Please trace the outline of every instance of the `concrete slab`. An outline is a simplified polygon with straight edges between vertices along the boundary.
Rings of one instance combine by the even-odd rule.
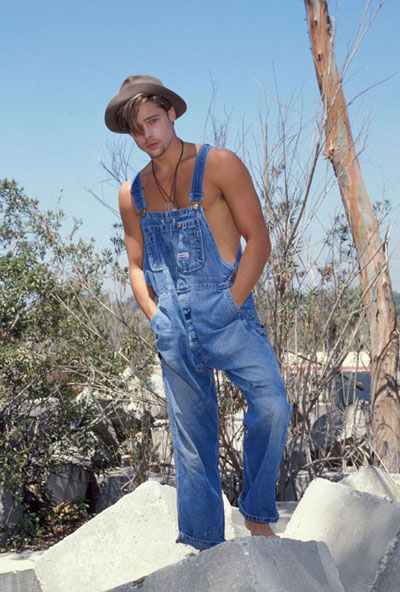
[[[0,553],[0,592],[42,592],[36,578],[35,571],[35,561],[40,557],[42,553],[22,552],[24,553]]]
[[[139,589],[143,592],[226,592],[344,592],[337,569],[326,545],[312,541],[307,543],[286,539],[266,539],[262,537],[246,537],[223,543],[211,549],[160,570],[140,580],[112,588],[107,592],[132,592]]]
[[[91,520],[47,551],[36,563],[36,574],[43,592],[101,592],[124,582],[137,579],[167,565],[177,562],[194,551],[191,547],[175,543],[177,536],[176,493],[174,488],[162,485],[154,481],[148,481]]]
[[[395,538],[391,542],[388,546],[386,553],[381,563],[373,586],[369,592],[395,592],[400,590],[400,531]]]
[[[353,490],[341,484],[322,479],[316,479],[310,485],[295,511],[285,531],[284,536],[305,541],[312,540],[324,541],[328,546],[338,568],[340,577],[346,592],[365,592],[374,580],[376,571],[389,543],[400,529],[400,504],[377,496]]]
[[[349,475],[340,481],[340,484],[345,485],[353,489],[389,499],[400,503],[400,488],[391,477],[390,475],[379,468],[374,466],[367,466],[369,467],[364,467],[356,472]]]
[[[390,477],[395,484],[400,488],[400,473],[392,473],[391,472]]]

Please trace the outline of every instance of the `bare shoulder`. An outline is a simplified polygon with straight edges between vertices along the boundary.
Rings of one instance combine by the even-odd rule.
[[[224,148],[219,148],[213,147],[210,151],[208,156],[209,170],[211,176],[216,183],[220,182],[225,183],[228,179],[232,182],[236,182],[241,179],[248,181],[250,176],[246,167],[239,157],[231,150]]]
[[[240,159],[232,150],[225,148],[212,147],[209,153],[208,160],[215,164],[223,167],[235,165],[240,165],[244,166]]]
[[[249,171],[240,158],[231,150],[224,148],[212,148],[209,153],[207,174],[209,178],[222,193],[226,199],[231,195],[254,193],[254,188]]]
[[[120,186],[119,193],[119,197],[121,203],[121,200],[124,201],[128,198],[130,198],[131,181],[127,180]]]
[[[119,205],[121,216],[128,212],[131,213],[136,213],[136,209],[135,209],[131,194],[131,181],[127,180],[120,186],[119,193]]]

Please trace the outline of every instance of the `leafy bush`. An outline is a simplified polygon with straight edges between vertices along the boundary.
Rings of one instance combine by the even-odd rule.
[[[25,510],[19,528],[24,532],[38,532],[52,502],[45,487],[49,472],[63,459],[68,459],[76,454],[85,455],[99,469],[118,465],[121,461],[120,440],[131,435],[126,433],[119,438],[109,436],[113,433],[108,415],[116,399],[128,397],[123,372],[129,365],[133,374],[145,381],[149,371],[143,360],[153,360],[154,350],[149,336],[149,342],[130,328],[136,325],[134,311],[124,310],[117,323],[114,307],[104,295],[104,284],[107,273],[113,272],[123,276],[127,271],[119,267],[117,248],[98,255],[93,241],[85,241],[77,236],[78,221],[67,238],[62,235],[64,217],[62,212],[41,212],[37,201],[27,197],[15,182],[5,179],[0,185],[0,485],[17,497]],[[110,400],[106,410],[97,403],[102,396]]]

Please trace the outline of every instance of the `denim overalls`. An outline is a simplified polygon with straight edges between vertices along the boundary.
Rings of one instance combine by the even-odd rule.
[[[174,449],[178,507],[179,541],[202,550],[224,542],[224,514],[219,471],[218,410],[213,368],[223,370],[242,391],[247,401],[248,408],[244,418],[245,434],[243,442],[243,489],[239,501],[239,508],[244,518],[261,523],[277,522],[278,518],[275,500],[275,483],[284,447],[291,408],[287,401],[279,367],[263,326],[259,322],[251,294],[240,308],[229,293],[241,256],[240,248],[234,266],[221,258],[202,208],[204,170],[210,145],[201,145],[195,163],[190,198],[191,205],[182,209],[165,212],[148,211],[139,174],[133,181],[131,191],[140,220],[144,240],[143,269],[146,281],[155,291],[158,306],[151,323],[161,361]]]

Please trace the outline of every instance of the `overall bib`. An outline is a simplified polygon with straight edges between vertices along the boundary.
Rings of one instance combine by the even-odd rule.
[[[230,292],[241,256],[240,248],[234,265],[222,260],[202,207],[203,179],[209,145],[202,145],[196,158],[190,196],[191,206],[167,212],[148,211],[139,174],[132,183],[131,192],[140,220],[144,240],[143,267],[146,283],[153,288],[157,299],[157,308],[151,323],[160,357],[174,449],[177,493],[179,536],[176,540],[202,550],[224,542],[224,514],[219,470],[218,411],[213,369],[223,370],[242,391],[247,401],[247,409],[244,420],[245,434],[243,441],[243,489],[239,501],[239,510],[245,518],[260,523],[277,522],[278,516],[275,500],[275,484],[284,447],[291,408],[287,400],[277,361],[263,326],[259,322],[252,295],[239,308]]]

